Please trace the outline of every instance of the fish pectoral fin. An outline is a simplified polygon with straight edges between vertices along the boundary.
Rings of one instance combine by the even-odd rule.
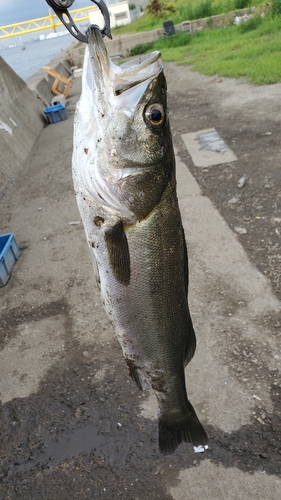
[[[123,224],[120,220],[119,222],[105,231],[105,240],[109,258],[109,263],[112,271],[117,281],[125,285],[129,285],[130,281],[130,259],[129,248],[127,238],[123,228]]]
[[[188,401],[188,409],[186,413],[182,418],[171,420],[164,417],[159,419],[159,451],[163,454],[169,454],[175,451],[178,446],[183,442],[191,443],[193,446],[206,445],[208,442],[208,437],[191,404]]]

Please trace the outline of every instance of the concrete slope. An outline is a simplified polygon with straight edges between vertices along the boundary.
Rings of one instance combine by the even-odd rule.
[[[6,188],[14,179],[19,169],[21,169],[30,152],[32,147],[39,136],[44,126],[43,109],[43,104],[27,86],[25,82],[10,68],[4,60],[0,56],[0,196],[4,192]]]

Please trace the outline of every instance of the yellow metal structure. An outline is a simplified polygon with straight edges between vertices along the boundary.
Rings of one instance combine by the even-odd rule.
[[[49,10],[49,14],[48,16],[35,19],[28,21],[22,22],[0,27],[0,39],[8,38],[10,37],[28,34],[47,29],[52,29],[56,32],[56,28],[63,25],[56,15]],[[85,20],[89,20],[88,12],[98,8],[95,6],[88,7],[69,11],[73,19],[74,23],[77,23]]]

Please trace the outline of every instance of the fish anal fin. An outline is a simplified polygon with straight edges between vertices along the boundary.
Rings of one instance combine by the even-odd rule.
[[[127,239],[124,231],[122,222],[120,220],[119,222],[105,231],[105,240],[108,253],[109,257],[109,263],[113,273],[117,281],[125,285],[129,285],[130,281],[130,260],[129,249]]]
[[[159,449],[160,453],[165,454],[173,453],[182,442],[190,443],[194,446],[205,445],[208,443],[208,437],[192,406],[190,405],[191,409],[187,411],[183,418],[171,420],[163,418],[159,418]]]

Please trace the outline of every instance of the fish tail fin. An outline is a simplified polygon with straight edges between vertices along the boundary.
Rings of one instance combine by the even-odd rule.
[[[175,451],[178,446],[183,442],[191,443],[193,446],[206,445],[208,441],[208,437],[191,404],[192,411],[190,408],[185,416],[180,419],[176,419],[172,421],[165,419],[159,419],[159,451],[163,454],[169,454]]]

